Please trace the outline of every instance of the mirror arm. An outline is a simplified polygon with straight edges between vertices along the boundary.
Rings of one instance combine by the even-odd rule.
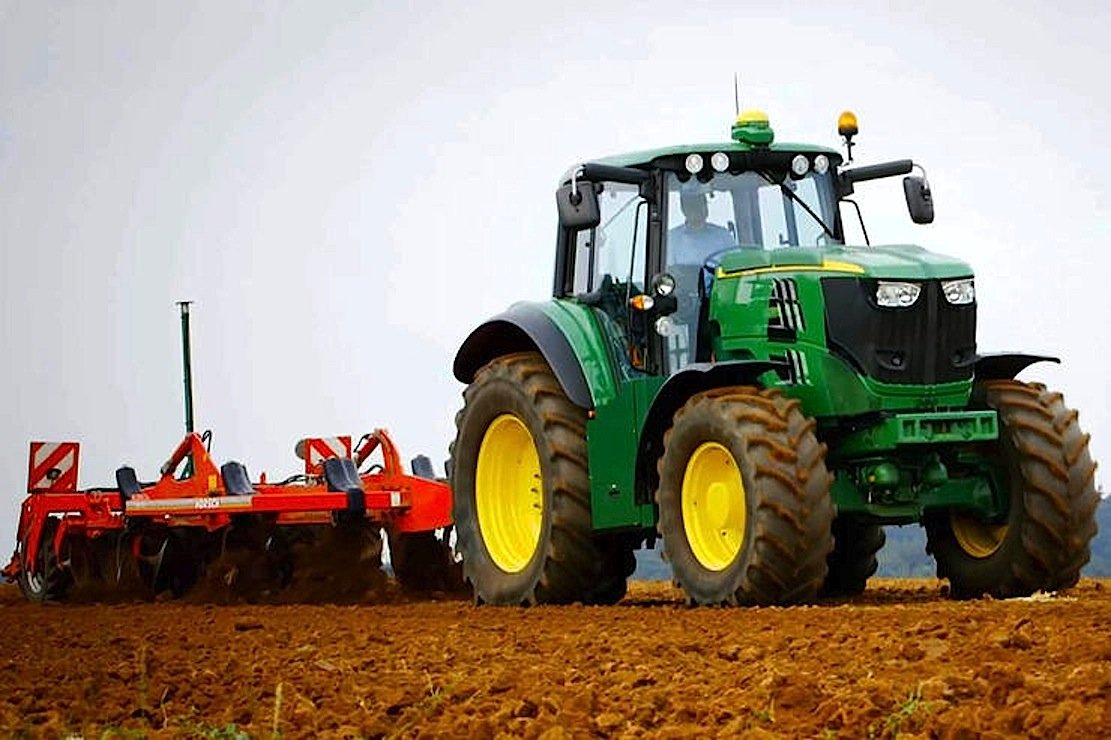
[[[843,170],[840,174],[841,179],[850,185],[857,182],[909,174],[916,165],[909,159],[893,161]]]
[[[928,191],[929,187],[928,179],[924,167],[916,163],[914,163],[911,170],[916,169],[921,173],[921,178],[923,183]]]
[[[651,180],[651,174],[644,170],[626,167],[620,167],[595,163],[585,163],[578,171],[584,179],[598,181],[609,181],[632,185],[640,185]]]

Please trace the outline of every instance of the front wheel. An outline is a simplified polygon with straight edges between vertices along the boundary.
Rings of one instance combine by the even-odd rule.
[[[847,517],[839,517],[833,523],[834,548],[827,560],[829,571],[821,590],[821,595],[831,597],[855,596],[864,592],[868,580],[878,569],[877,553],[882,549],[886,540],[884,531],[881,525],[858,521]]]
[[[1039,590],[1052,591],[1076,585],[1081,568],[1090,559],[1090,542],[1096,532],[1095,511],[1100,500],[1094,484],[1095,465],[1088,451],[1089,435],[1082,432],[1077,422],[1077,412],[1066,407],[1061,395],[1038,385],[1008,380],[987,382],[976,389],[976,397],[999,413],[999,439],[985,451],[1007,503],[1007,515],[999,521],[984,521],[956,510],[927,519],[928,548],[936,558],[938,578],[948,578],[954,598],[974,598],[986,593],[998,598],[1028,595]]]
[[[452,481],[457,547],[462,556],[465,579],[473,585],[477,603],[516,604],[591,602],[621,598],[624,575],[607,574],[607,587],[599,594],[597,588],[606,561],[593,537],[585,430],[587,413],[569,400],[543,357],[533,351],[499,357],[482,368],[464,394],[465,405],[456,417],[457,435],[452,447]]]
[[[827,573],[826,559],[832,548],[831,525],[834,513],[829,491],[833,481],[824,464],[825,447],[814,437],[815,422],[802,413],[799,403],[774,390],[734,387],[696,394],[675,414],[673,425],[664,438],[664,452],[658,463],[660,483],[655,497],[660,511],[658,529],[675,577],[692,602],[703,604],[774,604],[806,602],[815,599]]]

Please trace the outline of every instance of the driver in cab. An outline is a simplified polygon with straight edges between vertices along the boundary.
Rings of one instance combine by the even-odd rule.
[[[668,264],[685,264],[702,265],[711,254],[736,247],[735,240],[727,229],[707,221],[709,211],[705,193],[690,192],[680,194],[680,207],[685,219],[684,223],[668,231]]]

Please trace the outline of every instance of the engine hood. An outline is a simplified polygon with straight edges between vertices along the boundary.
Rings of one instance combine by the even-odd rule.
[[[787,272],[795,270],[846,273],[882,279],[941,279],[973,276],[973,272],[969,264],[961,260],[932,252],[916,245],[885,245],[866,247],[839,246],[816,248],[790,248],[774,250],[739,249],[723,254],[717,273],[719,277],[764,271]]]

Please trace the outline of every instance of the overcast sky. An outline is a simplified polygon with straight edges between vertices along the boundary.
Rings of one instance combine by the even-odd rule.
[[[517,299],[545,299],[550,291],[557,177],[574,161],[673,143],[726,139],[733,116],[732,74],[740,71],[742,106],[767,110],[779,140],[837,145],[835,118],[846,107],[859,115],[858,162],[910,157],[925,167],[934,190],[938,221],[923,228],[908,221],[898,179],[857,189],[874,243],[914,243],[970,261],[977,273],[980,351],[1017,350],[1058,355],[1064,362],[1025,373],[1063,391],[1092,437],[1097,460],[1111,455],[1107,386],[1111,197],[1108,133],[1111,6],[1097,2],[809,3],[584,3],[169,2],[63,3],[0,1],[0,352],[0,546],[13,545],[31,438],[82,442],[81,486],[108,485],[123,462],[151,480],[183,432],[177,300],[192,299],[197,424],[214,430],[215,458],[243,460],[253,476],[296,472],[296,439],[388,427],[405,454],[445,459],[462,388],[450,374],[453,352],[472,327]]]

